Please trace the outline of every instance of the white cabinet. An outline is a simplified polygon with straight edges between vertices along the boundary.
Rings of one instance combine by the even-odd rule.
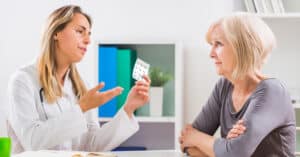
[[[143,42],[139,41],[129,42],[104,41],[104,42],[101,41],[97,43],[97,49],[102,46],[114,46],[121,49],[131,49],[136,51],[138,57],[147,62],[152,66],[158,66],[172,75],[172,80],[167,83],[164,87],[163,102],[163,116],[159,117],[152,117],[148,115],[140,116],[136,115],[138,121],[140,125],[140,130],[134,135],[122,144],[121,146],[140,146],[145,147],[149,150],[162,149],[180,149],[180,147],[177,139],[178,139],[182,127],[183,105],[182,95],[183,87],[183,58],[181,44],[177,42]],[[110,120],[110,118],[100,118],[99,119],[102,123]]]

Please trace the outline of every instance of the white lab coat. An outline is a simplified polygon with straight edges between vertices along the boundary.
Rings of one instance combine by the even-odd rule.
[[[100,127],[97,114],[97,109],[82,113],[72,89],[72,84],[70,78],[66,75],[63,89],[64,95],[55,104],[48,104],[44,98],[43,105],[41,102],[39,92],[41,88],[38,79],[36,64],[30,64],[17,71],[12,77],[9,84],[9,102],[10,108],[8,134],[11,136],[13,143],[13,152],[18,153],[27,150],[39,150],[43,149],[66,150],[93,151],[107,151],[115,148],[135,133],[140,128],[134,117],[130,119],[122,108],[111,121]]]

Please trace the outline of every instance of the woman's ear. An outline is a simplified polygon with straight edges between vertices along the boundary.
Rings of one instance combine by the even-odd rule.
[[[53,39],[55,40],[59,39],[57,38],[57,34],[58,33],[54,34]]]

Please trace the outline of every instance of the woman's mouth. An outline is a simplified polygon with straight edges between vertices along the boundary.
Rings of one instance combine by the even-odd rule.
[[[85,53],[87,49],[83,47],[79,47],[79,48],[83,53],[84,54]]]

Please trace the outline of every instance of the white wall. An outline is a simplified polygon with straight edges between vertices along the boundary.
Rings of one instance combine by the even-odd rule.
[[[206,100],[217,78],[214,67],[208,56],[209,48],[204,39],[205,33],[210,23],[218,17],[243,8],[242,0],[211,0],[207,1],[201,0],[100,0],[94,1],[90,0],[74,1],[33,0],[21,1],[9,0],[11,1],[2,1],[0,7],[0,60],[1,66],[0,89],[0,136],[6,135],[5,131],[4,118],[7,112],[7,85],[10,75],[20,66],[30,61],[39,54],[40,32],[48,14],[56,8],[65,4],[79,4],[87,12],[92,16],[94,23],[92,33],[92,40],[94,41],[89,48],[87,55],[79,66],[84,76],[93,83],[96,83],[96,69],[94,56],[95,52],[93,45],[95,41],[108,40],[119,40],[130,41],[145,40],[158,41],[162,40],[183,41],[185,67],[184,71],[184,122],[191,122],[199,111],[201,106]]]

